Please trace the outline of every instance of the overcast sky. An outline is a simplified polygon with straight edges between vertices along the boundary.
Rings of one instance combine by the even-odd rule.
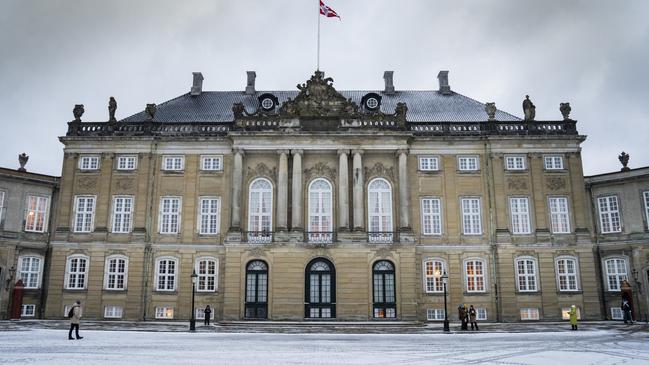
[[[623,150],[631,155],[629,167],[649,166],[649,20],[649,1],[537,1],[327,0],[327,4],[340,13],[342,20],[321,18],[321,69],[334,78],[337,89],[383,89],[383,70],[394,70],[396,89],[437,89],[436,75],[441,69],[448,70],[452,89],[482,102],[494,101],[499,108],[522,117],[521,101],[528,93],[537,107],[537,120],[560,120],[559,102],[570,102],[579,132],[588,136],[582,152],[585,174],[595,174],[619,170],[618,154]],[[65,134],[74,104],[85,104],[84,121],[106,121],[108,97],[114,96],[118,103],[118,120],[144,109],[145,103],[161,103],[189,91],[192,71],[201,71],[205,77],[204,90],[244,90],[246,69],[257,71],[257,89],[294,89],[296,84],[309,78],[316,66],[317,0],[106,1],[0,0],[0,166],[18,168],[17,155],[23,151],[30,155],[28,171],[60,175],[63,147],[57,137]]]

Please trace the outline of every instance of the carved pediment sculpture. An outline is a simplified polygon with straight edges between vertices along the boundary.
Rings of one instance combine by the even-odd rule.
[[[247,172],[247,179],[249,180],[253,178],[260,177],[268,177],[274,180],[276,180],[277,171],[276,167],[270,168],[263,163],[258,163],[254,168],[248,167]]]
[[[135,180],[131,178],[120,178],[116,180],[116,186],[119,190],[128,191],[129,191],[135,187]]]
[[[525,178],[518,178],[512,177],[507,180],[508,182],[508,189],[513,190],[527,190],[528,188],[527,179]]]
[[[314,177],[326,177],[332,180],[335,180],[336,174],[336,169],[333,169],[328,166],[327,163],[319,162],[317,164],[310,168],[304,170],[304,174],[307,181]]]
[[[566,179],[562,177],[548,177],[546,181],[546,187],[551,190],[560,190],[566,188],[567,182],[566,184]]]
[[[387,178],[394,182],[395,180],[395,176],[394,167],[386,168],[381,162],[377,162],[371,167],[364,167],[364,178],[366,181],[374,177],[382,177]]]
[[[82,189],[92,189],[96,187],[97,185],[97,178],[95,177],[91,177],[85,176],[87,177],[80,177],[77,182],[78,186]]]

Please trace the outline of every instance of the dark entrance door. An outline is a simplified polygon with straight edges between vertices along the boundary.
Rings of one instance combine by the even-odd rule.
[[[307,266],[305,272],[305,318],[336,318],[335,305],[335,270],[333,264],[328,260],[322,258],[318,258],[311,261]]]
[[[258,260],[250,261],[246,268],[246,282],[245,305],[245,318],[250,319],[267,319],[267,303],[268,281],[268,268],[265,262]]]
[[[383,260],[375,263],[373,269],[373,318],[396,318],[395,271],[394,266],[391,262]]]

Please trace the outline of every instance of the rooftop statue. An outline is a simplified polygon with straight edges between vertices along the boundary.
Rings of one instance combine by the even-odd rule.
[[[630,168],[627,167],[629,160],[630,155],[626,153],[623,151],[618,157],[619,160],[623,166],[621,169],[621,173],[622,172],[630,171]]]
[[[18,155],[19,162],[20,166],[18,170],[20,172],[26,172],[25,166],[28,161],[29,157],[26,153],[22,152],[24,153]]]
[[[535,106],[529,98],[529,95],[526,95],[526,97],[522,104],[524,113],[524,120],[527,121],[534,121],[535,115]]]
[[[569,117],[571,110],[570,103],[566,103],[568,102],[564,103],[560,103],[560,111],[565,121],[570,119]]]
[[[80,122],[81,121],[81,117],[83,114],[85,110],[84,109],[84,105],[82,104],[76,104],[73,110],[73,114],[75,119],[74,121],[76,122]]]
[[[489,102],[485,104],[485,112],[486,112],[488,116],[488,120],[491,121],[495,120],[495,116],[497,109],[495,103],[496,102]]]
[[[111,96],[109,100],[108,110],[109,112],[109,121],[114,122],[116,121],[115,114],[117,108],[117,104],[115,98]]]
[[[147,119],[149,120],[153,120],[155,116],[156,110],[156,105],[155,103],[151,103],[146,105],[145,111],[148,116]]]
[[[347,99],[333,88],[333,79],[329,77],[324,79],[324,72],[320,71],[316,71],[314,75],[305,83],[296,85],[300,92],[295,99],[284,102],[280,109],[280,115],[287,117],[355,117],[358,113],[358,106],[352,101]]]

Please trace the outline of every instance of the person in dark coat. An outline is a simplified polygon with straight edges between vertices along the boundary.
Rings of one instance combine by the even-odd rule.
[[[627,323],[633,324],[632,314],[631,311],[631,307],[629,303],[625,298],[622,303],[621,308],[623,312],[624,324],[629,324]]]
[[[71,325],[70,326],[68,340],[74,340],[72,333],[74,329],[76,338],[78,340],[84,338],[79,335],[79,330],[80,320],[82,316],[81,302],[78,299],[73,305],[70,311],[71,315],[69,315]]]
[[[208,304],[204,310],[204,325],[208,326],[209,324],[210,326],[210,319],[212,311],[209,305]]]
[[[470,305],[469,312],[468,310],[470,324],[471,326],[471,330],[479,330],[477,322],[477,314],[476,310],[473,305]]]
[[[468,316],[467,311],[464,305],[462,303],[458,308],[458,316],[461,322],[461,330],[468,330]]]

